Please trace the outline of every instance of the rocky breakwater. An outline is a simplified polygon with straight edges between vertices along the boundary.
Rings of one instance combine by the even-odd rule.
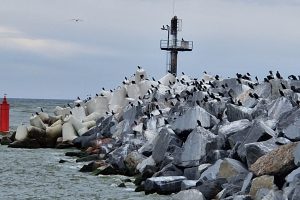
[[[169,73],[159,80],[149,80],[145,71],[139,67],[133,77],[124,80],[122,85],[114,90],[108,91],[103,90],[96,97],[76,102],[74,107],[56,108],[54,117],[43,113],[38,113],[30,119],[30,127],[20,126],[15,135],[16,141],[9,145],[16,148],[20,144],[38,147],[45,147],[65,144],[74,145],[83,151],[76,153],[68,153],[69,156],[79,156],[78,161],[92,161],[81,169],[82,172],[91,172],[95,174],[119,174],[135,176],[136,191],[142,191],[146,193],[173,194],[173,199],[299,199],[300,173],[300,146],[298,142],[300,138],[300,112],[299,108],[300,82],[293,74],[286,80],[282,78],[278,71],[274,76],[272,72],[260,83],[257,78],[251,78],[249,74],[236,74],[237,77],[224,79],[218,76],[212,76],[205,73],[202,79],[192,78],[186,75],[175,77]]]

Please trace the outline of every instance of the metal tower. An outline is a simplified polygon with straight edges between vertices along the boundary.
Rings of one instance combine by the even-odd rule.
[[[193,47],[193,42],[191,41],[186,41],[182,38],[179,42],[177,38],[178,32],[182,30],[182,20],[177,18],[177,16],[174,16],[171,20],[171,25],[165,25],[160,29],[168,31],[168,39],[166,40],[161,40],[160,42],[160,46],[161,50],[164,50],[170,52],[170,59],[167,63],[167,67],[168,71],[169,71],[176,76],[177,74],[177,59],[178,51],[192,51]],[[171,34],[171,38],[170,40],[170,36]]]

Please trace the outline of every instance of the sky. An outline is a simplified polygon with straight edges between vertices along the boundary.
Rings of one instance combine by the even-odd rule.
[[[282,75],[286,77],[290,74],[299,75],[300,63],[300,0],[294,0],[119,0],[0,0],[0,96],[6,93],[8,97],[29,98],[74,99],[78,96],[82,98],[99,93],[102,87],[109,89],[115,88],[121,84],[125,76],[129,77],[134,73],[138,65],[143,67],[147,72],[149,77],[161,78],[166,72],[166,52],[160,50],[160,39],[167,39],[167,32],[160,29],[164,25],[169,24],[171,19],[175,15],[182,20],[182,30],[178,37],[193,41],[194,47],[193,52],[179,52],[178,61],[178,73],[184,72],[189,75],[200,78],[204,71],[226,78],[235,76],[235,73],[248,73],[263,78],[269,70],[280,71]],[[72,20],[79,18],[79,23]]]

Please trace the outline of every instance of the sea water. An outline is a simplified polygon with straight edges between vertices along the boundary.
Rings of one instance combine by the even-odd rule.
[[[89,173],[82,173],[78,171],[85,163],[76,163],[74,158],[64,156],[66,151],[77,151],[74,149],[16,149],[8,148],[0,145],[0,199],[71,199],[97,199],[116,200],[123,199],[136,200],[140,199],[147,200],[153,199],[156,200],[171,199],[167,196],[162,196],[155,194],[145,196],[143,192],[134,192],[134,185],[129,185],[125,188],[120,188],[116,186],[127,177],[121,176],[94,176]],[[15,129],[20,123],[28,124],[31,114],[40,111],[41,106],[45,112],[52,113],[56,105],[63,106],[70,102],[69,100],[48,100],[26,99],[8,99],[11,107],[10,114],[10,125],[11,129]],[[62,164],[58,162],[62,159],[68,161]]]

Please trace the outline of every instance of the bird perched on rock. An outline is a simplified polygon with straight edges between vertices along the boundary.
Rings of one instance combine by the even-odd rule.
[[[278,70],[276,73],[276,77],[279,79],[283,79],[283,78],[279,72]]]
[[[279,89],[279,92],[282,97],[284,97],[285,96],[283,91]]]
[[[199,125],[201,128],[202,125],[200,121],[201,120],[197,120],[198,127]]]
[[[280,83],[282,88],[283,89],[287,89],[287,87],[282,83]]]
[[[297,77],[294,75],[290,75],[289,74],[288,79],[293,80],[297,80]]]

